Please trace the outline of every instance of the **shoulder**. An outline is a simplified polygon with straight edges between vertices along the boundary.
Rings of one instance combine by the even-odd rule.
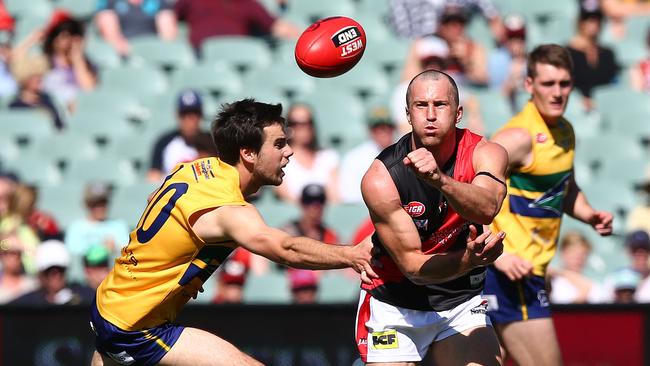
[[[395,185],[391,178],[386,166],[379,160],[374,160],[367,171],[362,180],[361,186],[362,192],[374,193],[378,194],[390,188],[395,189]]]
[[[505,145],[509,145],[530,144],[532,140],[530,133],[527,129],[519,127],[507,127],[496,132],[491,139],[492,142],[496,142],[505,147]]]

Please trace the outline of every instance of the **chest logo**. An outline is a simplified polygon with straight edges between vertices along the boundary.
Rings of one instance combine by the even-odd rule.
[[[417,217],[421,216],[425,213],[426,207],[423,203],[416,201],[412,201],[405,205],[403,206],[404,210],[412,217]]]
[[[538,133],[536,136],[536,142],[539,143],[545,143],[548,139],[548,138],[545,134],[541,133]]]

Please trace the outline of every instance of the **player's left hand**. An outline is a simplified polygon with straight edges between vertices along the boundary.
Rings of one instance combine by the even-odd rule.
[[[373,261],[373,253],[375,253],[374,245],[368,236],[364,241],[352,247],[353,252],[352,257],[352,262],[350,267],[360,274],[361,282],[368,284],[372,284],[373,282],[372,278],[378,278],[378,275],[374,271],[371,264]]]
[[[412,169],[415,174],[422,179],[434,185],[434,186],[440,183],[442,176],[437,163],[432,153],[423,147],[410,152],[403,160],[404,164]]]
[[[612,234],[613,228],[613,214],[609,212],[605,211],[595,211],[592,215],[589,220],[589,224],[602,236],[607,236]]]

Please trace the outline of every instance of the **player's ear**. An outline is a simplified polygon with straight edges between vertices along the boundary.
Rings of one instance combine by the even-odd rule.
[[[532,95],[532,93],[533,79],[529,76],[527,76],[524,82],[524,86],[527,92],[528,93]]]
[[[460,123],[461,120],[463,116],[464,111],[463,107],[459,105],[456,112],[456,124]]]
[[[241,160],[245,163],[250,163],[250,164],[254,163],[257,156],[257,152],[256,152],[251,148],[246,147],[242,147],[241,149],[240,147],[240,156]]]
[[[410,126],[411,122],[410,113],[408,107],[409,106],[405,106],[405,112],[407,121],[409,124]]]

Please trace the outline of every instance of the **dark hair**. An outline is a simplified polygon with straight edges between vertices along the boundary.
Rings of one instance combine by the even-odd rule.
[[[217,151],[217,156],[223,161],[231,165],[235,165],[239,161],[240,149],[245,147],[254,149],[258,153],[264,141],[264,128],[274,124],[280,124],[285,126],[285,119],[281,116],[282,112],[282,104],[275,104],[275,105],[258,102],[251,98],[247,98],[233,103],[222,105],[220,111],[213,122],[211,132]]]
[[[570,54],[567,49],[556,44],[545,44],[537,47],[528,55],[527,66],[527,76],[531,78],[536,78],[536,64],[548,64],[568,71],[572,75],[573,67],[573,63]]]
[[[320,145],[318,139],[316,125],[314,118],[313,108],[308,104],[304,102],[297,102],[290,105],[287,112],[287,122],[290,128],[293,124],[291,117],[292,111],[298,108],[305,108],[309,110],[310,114],[310,119],[309,123],[313,131],[312,138],[308,146],[309,150],[316,151],[320,149]],[[291,140],[292,136],[289,136],[290,141]]]
[[[74,19],[69,19],[64,21],[63,21],[54,27],[46,34],[45,39],[43,43],[43,49],[44,53],[48,56],[52,56],[53,52],[53,43],[55,38],[64,32],[68,32],[74,36],[84,36],[84,28],[83,24],[79,21]]]
[[[411,96],[411,86],[416,80],[421,78],[433,80],[439,80],[444,77],[446,79],[447,79],[451,87],[449,92],[449,96],[455,105],[456,109],[459,105],[459,94],[457,85],[452,77],[446,73],[442,71],[433,69],[429,69],[422,72],[416,75],[410,82],[407,89],[406,97],[406,101],[407,109],[409,106],[409,100]]]

